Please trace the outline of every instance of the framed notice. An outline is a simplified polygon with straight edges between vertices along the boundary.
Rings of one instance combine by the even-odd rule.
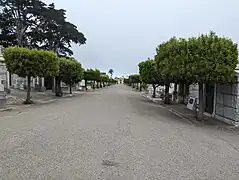
[[[196,110],[196,99],[198,98],[191,97],[188,99],[187,108],[194,111]]]

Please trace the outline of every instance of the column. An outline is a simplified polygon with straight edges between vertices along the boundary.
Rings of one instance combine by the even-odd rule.
[[[10,88],[10,81],[9,76],[9,72],[7,70],[6,75],[6,84],[7,88]]]
[[[45,87],[44,82],[44,78],[41,78],[41,85],[42,83],[41,87]]]
[[[32,88],[35,88],[36,80],[36,78],[32,77]]]
[[[39,85],[39,77],[37,75],[36,80],[36,84]]]
[[[213,106],[213,111],[212,116],[215,117],[216,109],[216,104],[217,100],[216,102],[217,98],[217,84],[215,84],[214,87],[214,93]]]

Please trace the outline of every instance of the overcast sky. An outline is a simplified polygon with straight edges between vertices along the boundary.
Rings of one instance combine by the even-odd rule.
[[[44,0],[48,3],[54,2],[57,8],[62,8],[67,10],[67,14],[68,20],[77,25],[79,30],[83,32],[88,40],[86,45],[79,47],[74,46],[74,57],[80,61],[85,68],[99,68],[103,71],[108,71],[109,68],[114,69],[114,76],[120,76],[127,75],[138,72],[138,62],[153,56],[157,45],[173,36],[183,37],[196,36],[200,33],[204,33],[214,30],[217,34],[226,36],[232,38],[235,42],[239,43],[239,0]]]

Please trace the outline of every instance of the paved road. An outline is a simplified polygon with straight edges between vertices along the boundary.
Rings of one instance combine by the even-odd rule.
[[[239,133],[219,131],[212,128],[197,127],[173,115],[164,108],[149,102],[138,93],[123,85],[117,85],[100,91],[87,93],[81,96],[62,100],[51,104],[26,108],[19,112],[7,112],[0,117],[0,179],[53,179],[57,180],[61,179],[104,180],[152,180],[156,179],[175,180],[192,180],[196,179],[225,180],[238,180],[239,174]]]

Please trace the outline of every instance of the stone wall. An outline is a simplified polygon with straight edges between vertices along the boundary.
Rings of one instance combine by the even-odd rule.
[[[215,118],[226,122],[233,125],[238,126],[239,124],[239,84],[237,83],[233,84],[217,84],[216,91],[216,96],[215,114]]]

